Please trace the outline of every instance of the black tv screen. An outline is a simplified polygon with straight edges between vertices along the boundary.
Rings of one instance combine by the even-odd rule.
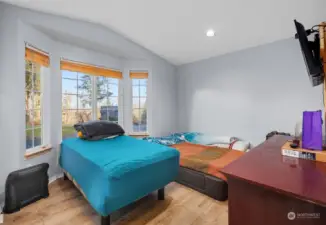
[[[294,21],[297,32],[296,36],[299,40],[301,48],[302,53],[305,61],[308,73],[312,82],[313,86],[316,86],[322,83],[323,83],[324,79],[323,66],[322,61],[320,57],[320,42],[318,32],[315,35],[315,39],[314,41],[310,41],[308,40],[308,36],[314,32],[311,30],[305,30],[304,26],[300,23],[295,20]]]

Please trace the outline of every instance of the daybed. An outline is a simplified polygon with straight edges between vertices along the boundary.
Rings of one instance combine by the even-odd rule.
[[[180,143],[180,144],[171,145],[180,152],[180,167],[178,176],[176,180],[177,182],[192,188],[213,198],[220,201],[225,201],[228,197],[228,185],[225,177],[222,173],[218,172],[227,165],[242,156],[245,152],[224,148],[207,146],[189,143]]]
[[[211,197],[222,202],[228,198],[228,185],[225,176],[219,172],[223,168],[230,163],[243,155],[245,151],[247,151],[250,145],[249,142],[240,141],[239,139],[231,137],[216,137],[193,132],[189,133],[176,133],[169,136],[156,138],[156,137],[143,138],[150,142],[159,143],[163,145],[171,146],[180,152],[180,166],[176,182],[177,182],[194,189]],[[206,143],[204,144],[198,144],[200,143]]]
[[[95,141],[87,141],[77,138],[73,138],[64,140],[61,147],[60,164],[65,172],[65,177],[69,177],[81,191],[90,204],[102,217],[102,225],[110,224],[110,214],[115,211],[145,196],[154,191],[159,190],[159,199],[164,199],[164,186],[175,180],[178,172],[179,164],[179,152],[172,148],[154,143],[149,143],[145,141],[126,136],[120,136],[113,139],[106,139]]]

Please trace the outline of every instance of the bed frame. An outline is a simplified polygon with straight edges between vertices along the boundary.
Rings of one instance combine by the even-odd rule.
[[[176,182],[191,188],[202,193],[219,201],[224,201],[228,199],[228,183],[221,179],[195,170],[180,166],[179,169],[178,177],[176,178]],[[86,197],[77,184],[71,177],[67,172],[64,172],[64,180],[71,180],[76,187],[84,196],[87,201]],[[105,217],[101,215],[101,225],[111,225],[111,220],[110,215]],[[158,200],[165,200],[165,191],[164,187],[158,190]]]
[[[64,176],[63,179],[66,180],[71,180],[72,182],[75,186],[84,196],[86,200],[88,200],[87,199],[83,192],[77,184],[71,177],[67,172],[64,172]],[[101,218],[101,225],[111,225],[111,217],[110,215],[106,216],[101,216],[100,214]],[[164,200],[165,198],[165,191],[164,187],[158,190],[158,200]]]
[[[178,178],[177,176],[176,182],[196,190],[215,199],[220,201],[224,201],[228,199],[228,183],[221,179],[195,170],[180,166],[179,171]]]

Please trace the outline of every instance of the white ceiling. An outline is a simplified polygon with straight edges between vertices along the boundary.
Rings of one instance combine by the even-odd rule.
[[[159,0],[56,0],[0,0],[24,7],[40,11],[101,24],[108,27],[177,65],[188,63],[215,56],[292,37],[294,33],[293,19],[295,18],[304,23],[307,28],[326,20],[326,0]],[[211,28],[216,31],[216,36],[212,38],[205,37],[206,30]]]

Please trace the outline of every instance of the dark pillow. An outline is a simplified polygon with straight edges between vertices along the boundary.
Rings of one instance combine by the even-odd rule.
[[[88,140],[98,140],[109,137],[119,135],[123,135],[125,132],[121,126],[116,123],[105,121],[100,120],[98,121],[90,121],[88,122],[75,124],[74,127],[78,133],[78,136],[83,139]]]

